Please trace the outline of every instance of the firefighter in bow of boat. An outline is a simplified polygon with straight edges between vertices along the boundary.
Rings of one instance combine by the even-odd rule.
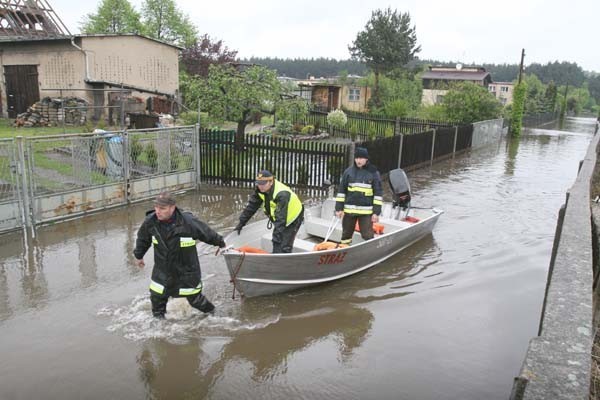
[[[356,223],[358,220],[361,236],[365,240],[374,238],[373,224],[378,222],[383,202],[383,192],[380,175],[376,167],[369,162],[369,155],[367,149],[362,147],[357,147],[354,156],[354,165],[346,169],[342,176],[336,197],[336,215],[342,219],[342,231],[341,244],[351,244]]]

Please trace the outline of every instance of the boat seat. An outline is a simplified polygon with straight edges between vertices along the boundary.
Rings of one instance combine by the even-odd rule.
[[[305,219],[304,224],[305,231],[309,234],[324,239],[331,224],[331,220],[327,220],[322,218],[316,217],[312,217]],[[341,221],[339,221],[334,231],[330,236],[328,240],[336,242],[340,242],[342,232]],[[352,243],[362,242],[363,240],[359,232],[354,232],[352,240]]]
[[[294,252],[304,252],[313,251],[314,249],[315,243],[307,240],[301,239],[296,238],[294,242],[293,251]]]
[[[307,240],[296,238],[294,242],[293,248],[293,252],[304,252],[313,251],[315,243]],[[272,242],[272,232],[268,232],[261,237],[261,248],[271,253],[273,249]]]

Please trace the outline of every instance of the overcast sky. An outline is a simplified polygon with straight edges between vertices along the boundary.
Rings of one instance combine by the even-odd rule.
[[[176,0],[178,7],[187,14],[201,33],[208,33],[212,38],[223,40],[226,46],[238,52],[238,57],[323,58],[349,59],[348,47],[364,27],[374,9],[391,7],[401,12],[408,12],[416,29],[418,43],[421,47],[420,58],[471,63],[519,63],[522,47],[526,53],[525,64],[559,61],[575,62],[585,70],[600,72],[600,56],[598,42],[600,35],[600,0],[507,0],[494,2],[474,0],[407,0],[395,2],[375,0],[314,0],[296,2],[269,0]],[[96,11],[99,1],[47,0],[72,33],[78,33],[83,16]],[[142,0],[132,0],[132,4],[139,10]]]

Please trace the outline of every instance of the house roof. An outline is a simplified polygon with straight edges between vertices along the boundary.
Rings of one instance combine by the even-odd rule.
[[[488,76],[490,76],[490,73],[485,71],[465,71],[455,70],[433,71],[426,71],[421,75],[422,79],[443,80],[449,80],[472,81],[479,81],[483,80]]]
[[[21,42],[35,42],[52,41],[69,40],[72,38],[101,37],[138,37],[152,41],[182,50],[184,48],[179,46],[159,40],[142,35],[133,33],[126,33],[122,34],[83,34],[68,36],[46,37],[0,37],[0,43]]]

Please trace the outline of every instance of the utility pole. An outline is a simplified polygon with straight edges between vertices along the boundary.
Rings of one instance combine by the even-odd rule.
[[[519,73],[518,84],[520,84],[522,80],[523,69],[525,53],[525,49],[524,48],[522,49],[521,60],[519,69]]]

